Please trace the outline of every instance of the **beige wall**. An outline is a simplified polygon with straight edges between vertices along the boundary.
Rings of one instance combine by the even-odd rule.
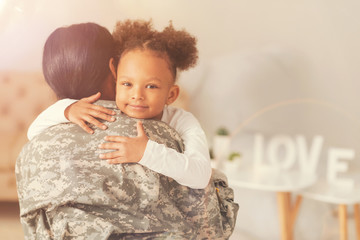
[[[360,4],[357,0],[303,1],[291,1],[281,0],[271,1],[259,0],[247,1],[183,0],[165,1],[161,0],[107,1],[108,5],[104,2],[80,0],[76,1],[14,0],[1,0],[0,5],[0,70],[26,69],[39,70],[41,66],[41,57],[42,47],[47,36],[57,27],[77,22],[94,21],[112,29],[116,20],[127,18],[153,18],[155,26],[162,27],[171,19],[176,27],[183,27],[198,36],[202,64],[213,58],[236,51],[242,56],[247,57],[252,55],[278,58],[274,61],[280,61],[292,77],[302,82],[306,89],[305,95],[313,96],[317,94],[324,99],[336,102],[360,116],[360,108],[356,90],[360,88],[358,78],[360,69],[357,65],[360,61],[360,21],[359,16]],[[191,89],[193,85],[193,78],[190,85],[184,79],[184,84]]]
[[[166,25],[172,19],[175,27],[184,28],[198,37],[200,56],[200,64],[194,70],[183,74],[180,83],[189,94],[193,112],[200,120],[210,138],[217,127],[223,124],[233,131],[242,122],[265,107],[292,99],[312,98],[321,103],[291,105],[261,116],[247,125],[240,135],[249,137],[248,141],[241,139],[240,151],[246,152],[251,144],[251,134],[257,131],[270,135],[284,132],[291,134],[302,133],[311,139],[316,133],[324,135],[327,146],[350,147],[356,149],[356,157],[360,154],[358,143],[360,139],[360,78],[360,45],[360,2],[356,0],[272,0],[127,0],[109,0],[105,1],[89,0],[66,1],[26,0],[0,0],[0,71],[9,70],[20,70],[41,71],[41,55],[43,45],[48,35],[57,27],[74,23],[90,21],[96,22],[112,30],[116,21],[128,18],[153,19],[155,26],[160,28]],[[238,193],[242,204],[264,206],[260,213],[248,212],[242,207],[239,223],[242,230],[261,239],[278,239],[278,228],[274,211],[276,203],[272,194],[244,191]],[[321,231],[325,231],[324,224],[328,228],[337,228],[337,222],[324,219],[331,215],[329,206],[317,205],[305,202],[296,231],[302,239],[320,239]],[[260,218],[262,222],[269,222],[269,226],[259,226]],[[354,162],[359,163],[358,156]]]

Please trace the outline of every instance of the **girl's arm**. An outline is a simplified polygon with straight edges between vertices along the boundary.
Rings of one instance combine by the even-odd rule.
[[[114,121],[115,119],[110,115],[114,115],[115,112],[104,107],[92,104],[100,98],[101,94],[97,93],[89,97],[78,100],[70,99],[63,99],[58,101],[43,111],[33,122],[29,127],[27,135],[29,140],[30,140],[47,128],[60,123],[71,122],[78,124],[82,128],[89,133],[93,133],[93,131],[86,123],[90,123],[102,129],[106,129],[106,126],[94,117],[109,121]]]
[[[28,139],[31,140],[36,136],[49,127],[60,123],[69,122],[69,120],[65,118],[64,112],[67,107],[77,101],[78,100],[68,99],[63,99],[54,103],[54,104],[50,106],[38,115],[36,119],[33,121],[28,130],[27,135]]]
[[[196,129],[190,129],[185,133],[181,135],[184,141],[185,147],[185,153],[180,153],[171,148],[167,148],[165,145],[156,143],[156,142],[149,140],[143,156],[139,163],[147,167],[152,170],[172,178],[182,185],[196,189],[202,189],[207,186],[211,176],[211,168],[209,152],[204,132],[200,129],[194,128]]]
[[[118,151],[102,154],[100,158],[109,159],[109,163],[116,163],[137,162],[147,167],[152,170],[172,178],[182,185],[196,189],[202,189],[206,187],[211,176],[211,168],[209,152],[205,134],[196,118],[190,113],[180,110],[169,121],[165,120],[172,127],[181,135],[185,145],[185,153],[180,153],[173,149],[157,143],[151,140],[147,140],[145,151],[139,143],[134,144],[133,141],[139,141],[139,136],[135,138],[126,138],[118,136],[107,136],[106,140],[111,142],[102,144],[99,148],[108,149],[114,149]],[[139,158],[135,161],[129,157],[128,160],[126,155],[132,152],[141,153]],[[142,134],[138,127],[138,133]]]

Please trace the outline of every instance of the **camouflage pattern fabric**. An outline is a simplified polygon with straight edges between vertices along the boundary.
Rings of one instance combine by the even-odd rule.
[[[49,128],[25,145],[17,160],[16,171],[21,220],[24,229],[25,239],[128,239],[228,239],[234,229],[238,208],[234,200],[232,189],[228,187],[226,177],[215,169],[206,189],[192,189],[181,185],[172,179],[151,170],[139,164],[124,164],[112,165],[99,158],[99,154],[108,151],[97,148],[106,135],[136,136],[136,120],[121,114],[112,101],[99,101],[98,104],[117,111],[116,122],[107,122],[108,130],[104,131],[96,129],[94,135],[87,134],[79,127],[73,123],[60,124]],[[146,133],[150,139],[183,153],[184,149],[183,142],[176,131],[163,122],[151,120],[143,120]]]

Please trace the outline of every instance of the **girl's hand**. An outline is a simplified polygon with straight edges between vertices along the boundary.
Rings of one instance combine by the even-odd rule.
[[[101,93],[99,92],[87,98],[83,98],[67,107],[64,113],[65,117],[70,121],[78,125],[87,132],[91,134],[95,131],[89,127],[86,123],[90,123],[102,129],[106,129],[108,127],[95,118],[99,118],[108,121],[115,121],[115,117],[111,116],[116,114],[115,112],[104,107],[92,104],[100,98]]]
[[[137,137],[110,136],[105,136],[105,140],[110,142],[99,145],[99,148],[104,149],[110,149],[117,150],[109,153],[100,154],[100,159],[108,159],[108,162],[112,164],[125,163],[135,163],[140,161],[144,154],[148,140],[148,138],[145,132],[143,127],[142,122],[138,121],[137,124],[137,131],[138,133]]]

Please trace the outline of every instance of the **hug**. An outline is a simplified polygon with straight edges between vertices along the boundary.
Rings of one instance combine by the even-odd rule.
[[[29,142],[25,145],[17,160],[16,171],[21,219],[26,239],[228,239],[234,229],[238,208],[234,200],[232,189],[228,187],[226,176],[217,170],[211,169],[209,151],[205,134],[196,118],[190,112],[171,106],[179,95],[180,89],[176,82],[179,72],[195,66],[198,58],[195,38],[184,30],[175,30],[171,23],[161,32],[153,28],[151,21],[128,20],[117,23],[112,35],[106,28],[93,23],[82,23],[56,29],[48,38],[43,51],[43,71],[46,81],[60,100],[39,115],[30,127],[28,133]]]

